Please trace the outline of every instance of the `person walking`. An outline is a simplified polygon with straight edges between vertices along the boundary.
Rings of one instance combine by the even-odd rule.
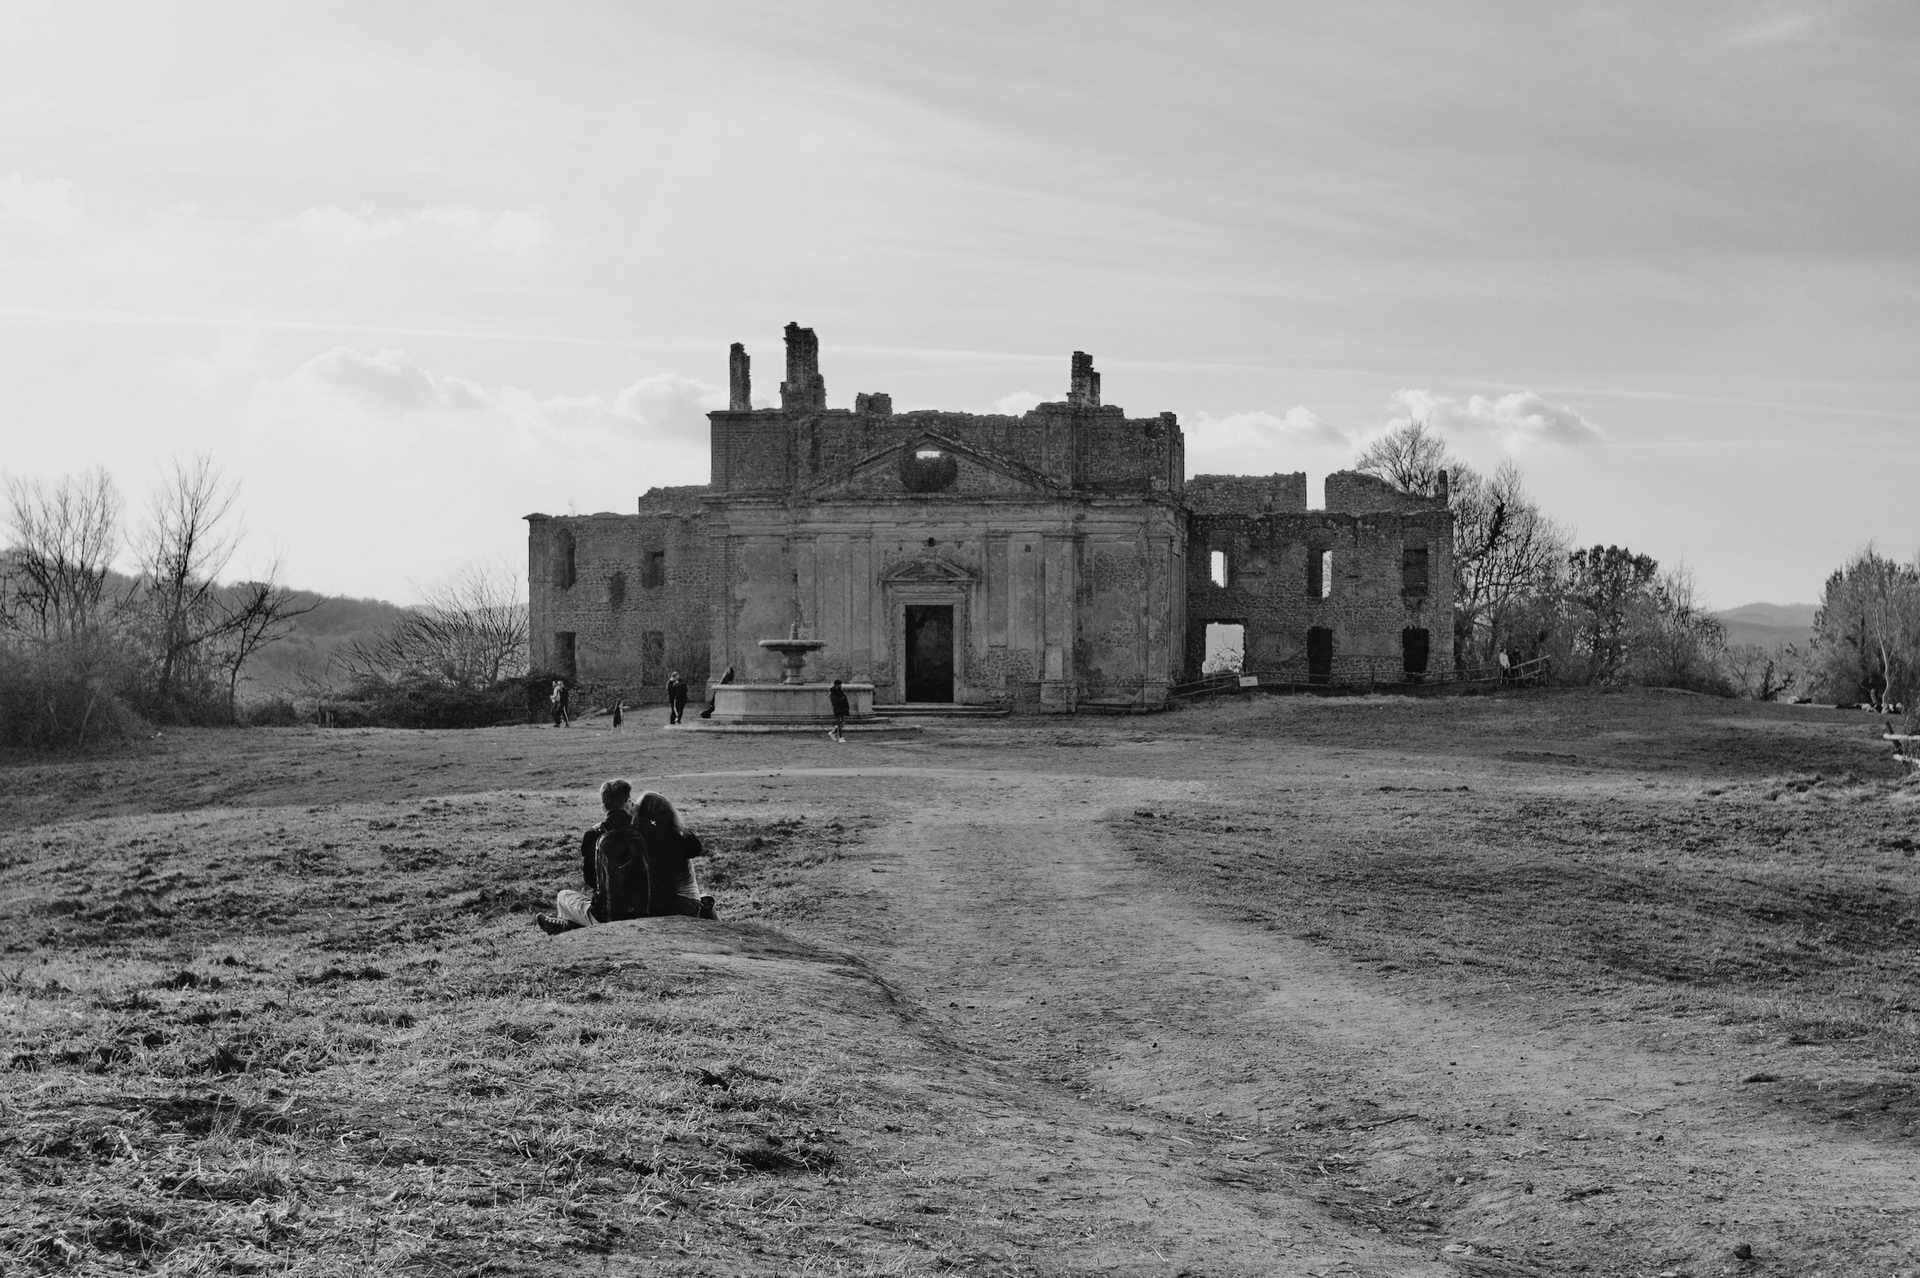
[[[667,685],[667,692],[670,709],[669,725],[675,725],[682,721],[688,698],[687,684],[682,680],[678,672],[674,671],[670,675]]]
[[[850,713],[850,702],[839,678],[835,678],[829,691],[829,705],[836,722],[828,734],[836,741],[844,743],[844,724]]]

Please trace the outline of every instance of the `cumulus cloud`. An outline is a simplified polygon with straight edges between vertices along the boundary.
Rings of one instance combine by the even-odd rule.
[[[282,231],[349,248],[401,242],[443,242],[510,255],[525,255],[543,248],[551,238],[545,215],[536,210],[506,210],[491,214],[467,206],[434,206],[395,215],[382,215],[370,204],[356,211],[333,205],[310,208],[277,224]]]
[[[1489,440],[1508,450],[1539,445],[1575,446],[1599,441],[1605,437],[1597,425],[1570,406],[1551,404],[1533,391],[1516,391],[1496,398],[1474,395],[1464,401],[1418,389],[1401,389],[1389,399],[1390,428],[1418,419],[1444,434]]]
[[[1016,391],[992,401],[986,411],[992,414],[1019,416],[1024,414],[1045,401],[1045,397],[1029,391]]]
[[[1345,446],[1351,442],[1348,436],[1306,407],[1296,405],[1280,416],[1264,410],[1253,410],[1216,417],[1204,411],[1194,414],[1182,422],[1191,448],[1196,439],[1254,447],[1278,444]]]
[[[62,235],[71,234],[79,228],[82,211],[71,182],[64,179],[28,180],[16,171],[0,178],[0,221],[26,226],[39,231]]]
[[[725,406],[725,394],[706,383],[666,373],[643,378],[609,395],[595,394],[542,396],[512,385],[491,386],[424,367],[403,350],[386,348],[370,353],[347,347],[336,347],[313,358],[283,378],[260,384],[267,399],[320,414],[358,413],[388,423],[452,424],[503,445],[593,447],[620,441],[628,445],[706,442],[705,412]]]

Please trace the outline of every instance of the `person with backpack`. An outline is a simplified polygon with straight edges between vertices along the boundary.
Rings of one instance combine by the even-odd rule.
[[[536,924],[550,935],[600,923],[672,913],[713,919],[712,897],[702,895],[688,859],[704,855],[704,849],[666,798],[654,792],[644,793],[638,803],[633,802],[630,782],[615,778],[599,788],[604,814],[602,822],[583,833],[580,846],[583,889],[563,889],[556,894],[554,913],[536,915]]]

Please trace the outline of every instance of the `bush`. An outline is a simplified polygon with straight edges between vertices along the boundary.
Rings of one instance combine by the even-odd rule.
[[[308,718],[292,700],[284,696],[276,696],[260,701],[246,704],[241,711],[241,721],[247,726],[297,726]]]
[[[327,727],[470,728],[525,721],[525,696],[520,680],[505,680],[486,688],[470,690],[418,682],[359,680],[342,693],[324,698],[316,706],[316,718]]]
[[[25,646],[0,646],[0,747],[44,751],[83,750],[144,735],[145,725],[112,691],[110,651],[103,648],[83,658],[72,649],[42,649]]]

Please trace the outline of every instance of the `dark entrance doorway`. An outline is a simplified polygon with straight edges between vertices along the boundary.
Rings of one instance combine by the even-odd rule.
[[[1327,627],[1311,627],[1307,633],[1307,658],[1309,683],[1321,685],[1329,684],[1331,679],[1333,652],[1333,632]]]
[[[953,605],[905,605],[905,699],[909,702],[934,702],[949,703],[954,700],[953,639]]]
[[[1428,629],[1409,627],[1402,630],[1403,670],[1408,681],[1417,683],[1421,681],[1427,669],[1430,655],[1430,637]]]

